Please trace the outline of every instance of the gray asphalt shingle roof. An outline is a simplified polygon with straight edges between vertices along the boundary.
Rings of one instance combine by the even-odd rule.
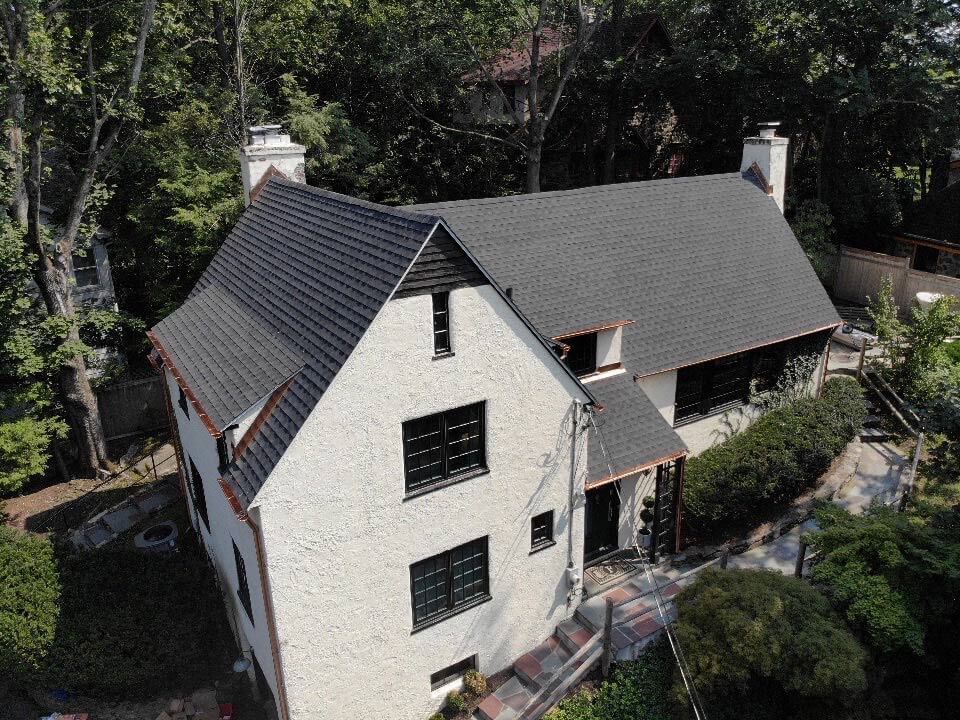
[[[185,304],[152,330],[219,427],[250,407],[249,397],[264,398],[296,372],[281,399],[225,477],[239,498],[248,505],[306,418],[421,249],[437,221],[436,217],[373,204],[273,177],[242,216],[198,282]]]
[[[440,215],[502,287],[512,287],[514,302],[543,334],[552,337],[618,320],[635,320],[623,330],[623,361],[628,370],[642,375],[671,369],[822,328],[840,321],[834,308],[774,201],[739,173],[651,181],[518,196],[415,205],[406,209]]]
[[[612,475],[616,477],[627,471],[649,466],[686,452],[686,446],[634,380],[630,372],[593,382],[588,386],[604,409],[595,417],[599,432],[590,432],[588,442],[587,479],[593,481]]]

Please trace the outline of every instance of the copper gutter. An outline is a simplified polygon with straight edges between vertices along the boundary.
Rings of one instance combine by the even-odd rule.
[[[606,330],[619,328],[634,323],[634,320],[622,320],[618,321],[592,326],[550,338],[556,341],[561,341],[564,339],[589,334]]]
[[[146,334],[162,359],[165,366],[169,368],[176,381],[195,409],[202,422],[214,438],[220,438],[223,434],[214,424],[205,408],[196,395],[188,385],[173,361],[172,357],[166,350],[154,332],[150,330]]]

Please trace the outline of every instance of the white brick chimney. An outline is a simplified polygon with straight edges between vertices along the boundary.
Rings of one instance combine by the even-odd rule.
[[[249,205],[252,191],[256,188],[269,169],[273,167],[287,178],[296,182],[305,182],[305,147],[292,142],[289,134],[283,134],[280,125],[266,125],[250,127],[250,144],[241,150],[241,164],[245,205]]]
[[[745,138],[740,172],[747,172],[755,163],[768,187],[768,193],[773,197],[781,212],[783,212],[787,169],[787,154],[789,139],[776,136],[776,132],[779,122],[759,123],[759,136]]]

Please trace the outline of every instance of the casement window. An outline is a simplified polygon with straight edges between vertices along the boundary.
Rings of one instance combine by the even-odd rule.
[[[531,520],[531,550],[534,551],[546,548],[555,544],[554,537],[554,512],[551,510],[534,516]]]
[[[193,461],[189,458],[190,486],[194,506],[201,518],[208,531],[210,531],[210,526],[206,500],[203,485],[202,478]]]
[[[254,623],[249,589],[244,560],[242,554],[234,541],[232,541],[238,585],[237,590],[237,594],[244,609],[251,623]]]
[[[565,338],[560,338],[560,342],[570,347],[563,361],[578,377],[594,373],[597,369],[597,333],[588,333],[581,335]]]
[[[75,283],[77,287],[85,287],[96,286],[100,284],[99,277],[94,255],[92,248],[85,250],[72,253],[72,260]]]
[[[403,434],[406,493],[413,493],[434,485],[461,478],[486,469],[485,444],[485,402],[474,404],[402,423]]]
[[[430,678],[431,690],[437,690],[461,678],[469,670],[477,670],[477,656],[473,655],[469,657],[431,674]]]
[[[185,415],[189,418],[189,402],[183,389],[183,388],[178,386],[179,393],[178,400],[178,404],[181,409]]]
[[[749,398],[751,374],[751,358],[749,353],[739,353],[712,361],[679,369],[677,373],[677,384],[675,404],[675,424],[680,424],[707,415],[746,403]]]
[[[490,599],[488,571],[488,537],[483,537],[410,565],[413,623],[414,631],[430,625]]]
[[[434,351],[434,355],[444,355],[451,353],[451,347],[449,321],[449,292],[438,292],[432,294]]]

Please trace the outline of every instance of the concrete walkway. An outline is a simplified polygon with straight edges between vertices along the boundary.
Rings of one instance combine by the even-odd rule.
[[[910,462],[896,447],[889,443],[865,443],[859,464],[853,478],[840,489],[833,502],[853,513],[862,513],[874,502],[886,504],[896,496],[902,471]],[[760,568],[777,570],[785,574],[794,573],[801,535],[817,528],[816,520],[810,519],[774,541],[741,554],[729,557],[728,568]]]

